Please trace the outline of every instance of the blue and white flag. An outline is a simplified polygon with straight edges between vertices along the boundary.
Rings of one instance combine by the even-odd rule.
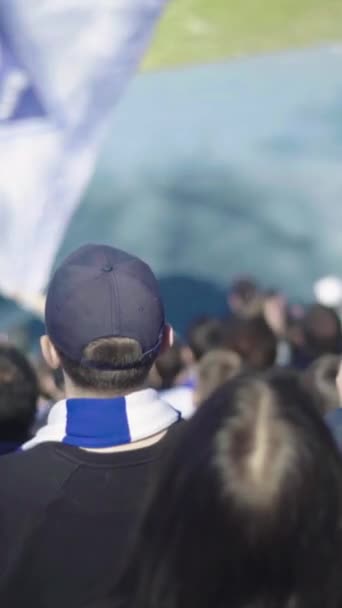
[[[11,296],[18,293],[37,294],[45,287],[53,261],[69,220],[92,173],[109,115],[130,76],[135,72],[162,8],[167,0],[0,0],[0,291]]]

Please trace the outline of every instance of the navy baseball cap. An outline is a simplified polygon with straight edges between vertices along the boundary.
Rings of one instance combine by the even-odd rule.
[[[138,258],[118,249],[109,246],[89,244],[80,248],[67,257],[55,273],[48,288],[45,313],[46,331],[52,342],[59,351],[73,361],[89,367],[100,367],[97,363],[84,360],[83,355],[85,347],[92,342],[103,338],[116,337],[130,338],[136,340],[142,348],[141,364],[158,353],[163,337],[165,322],[165,314],[157,280],[149,266]],[[116,369],[128,369],[136,364]],[[100,369],[114,369],[103,365]]]

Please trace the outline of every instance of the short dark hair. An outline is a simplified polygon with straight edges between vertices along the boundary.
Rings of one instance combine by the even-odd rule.
[[[190,326],[187,333],[187,342],[191,350],[196,361],[198,361],[208,352],[213,349],[224,347],[226,331],[226,325],[224,321],[215,317],[203,316],[195,320]]]
[[[140,387],[146,380],[156,357],[155,353],[142,364],[140,362],[142,355],[142,349],[139,343],[135,340],[128,338],[122,338],[112,337],[97,340],[90,343],[83,351],[83,360],[92,362],[99,365],[98,369],[94,366],[88,367],[82,363],[74,362],[59,351],[62,368],[76,386],[103,392],[112,390],[119,391],[134,390]],[[100,369],[103,365],[114,366],[133,366],[129,369],[122,369],[114,370]]]
[[[327,414],[329,411],[337,409],[340,405],[340,399],[336,384],[336,380],[341,362],[341,358],[337,355],[324,355],[313,362],[302,374],[302,383],[305,389],[310,392],[319,412],[323,415]]]
[[[137,543],[121,585],[120,592],[129,596],[126,606],[144,608],[222,607],[247,608],[335,608],[342,603],[341,569],[342,565],[342,460],[328,429],[293,375],[273,375],[266,379],[251,375],[230,382],[214,395],[185,426],[154,490],[137,539]]]
[[[235,315],[241,318],[251,318],[262,313],[263,294],[257,282],[252,277],[241,277],[233,281],[228,293],[228,306]]]
[[[260,294],[260,290],[258,284],[253,278],[249,277],[242,277],[233,281],[229,293],[238,297],[243,303],[247,305],[253,300]]]
[[[304,347],[308,355],[313,358],[317,358],[325,354],[337,354],[341,353],[342,339],[341,323],[337,314],[334,310],[319,304],[314,304],[307,310],[302,323],[304,338]]]
[[[228,325],[228,330],[227,347],[240,355],[245,365],[252,370],[263,371],[273,366],[276,360],[277,350],[277,340],[275,335],[262,316],[249,319],[232,319]]]
[[[24,354],[15,347],[11,345],[1,345],[0,346],[0,438],[4,441],[24,441],[28,438],[30,429],[35,417],[39,393],[37,376],[32,366]]]

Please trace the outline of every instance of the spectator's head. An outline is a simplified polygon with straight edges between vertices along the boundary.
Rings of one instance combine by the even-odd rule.
[[[100,394],[126,394],[142,387],[157,356],[171,341],[171,332],[165,323],[164,312],[157,281],[148,265],[139,259],[112,247],[97,245],[85,245],[69,256],[57,270],[49,286],[46,304],[46,323],[47,335],[42,338],[43,354],[52,368],[62,367],[65,377],[66,391]]]
[[[234,380],[217,391],[187,424],[153,494],[138,537],[138,544],[130,562],[130,570],[123,582],[131,582],[131,607],[148,608],[213,607],[264,608],[337,608],[342,602],[341,570],[342,566],[342,461],[330,433],[305,392],[291,375],[264,380],[251,376]]]
[[[159,377],[161,389],[169,389],[176,383],[185,366],[183,359],[183,346],[179,340],[175,340],[171,347],[165,350],[157,359],[155,365],[157,373]]]
[[[303,329],[304,347],[307,353],[312,359],[317,358],[325,354],[339,354],[341,351],[342,338],[341,325],[339,318],[335,311],[319,304],[315,304],[309,308],[304,317],[302,325]]]
[[[254,279],[247,277],[243,277],[235,280],[232,284],[227,297],[229,310],[236,316],[242,318],[251,318],[259,315],[262,313],[263,299],[263,295]]]
[[[234,352],[222,349],[218,349],[209,352],[200,361],[197,368],[197,384],[194,396],[194,401],[197,406],[201,404],[206,400],[222,385],[237,375],[241,369],[241,358]]]
[[[187,334],[187,342],[192,353],[194,361],[198,361],[207,353],[211,350],[224,347],[227,333],[226,325],[224,321],[214,317],[204,316],[199,318],[190,325]]]
[[[337,386],[337,379],[341,358],[336,355],[324,355],[312,363],[305,371],[302,376],[303,386],[310,392],[319,412],[324,415],[330,411],[336,409],[340,406],[340,399]]]
[[[250,369],[255,370],[265,370],[273,366],[276,360],[277,348],[277,340],[273,332],[262,317],[256,317],[252,319],[236,319],[230,322],[227,345],[230,349],[239,354],[245,366]]]
[[[0,440],[7,442],[16,442],[18,443],[26,441],[29,436],[29,432],[35,416],[38,398],[38,383],[35,371],[27,359],[18,349],[13,346],[7,345],[0,345]]]

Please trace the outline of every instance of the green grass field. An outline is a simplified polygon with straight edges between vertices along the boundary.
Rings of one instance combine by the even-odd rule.
[[[171,0],[160,24],[151,48],[146,58],[144,68],[151,69],[175,66],[186,63],[209,62],[242,55],[269,52],[283,49],[304,47],[315,44],[340,41],[342,37],[342,0]]]

